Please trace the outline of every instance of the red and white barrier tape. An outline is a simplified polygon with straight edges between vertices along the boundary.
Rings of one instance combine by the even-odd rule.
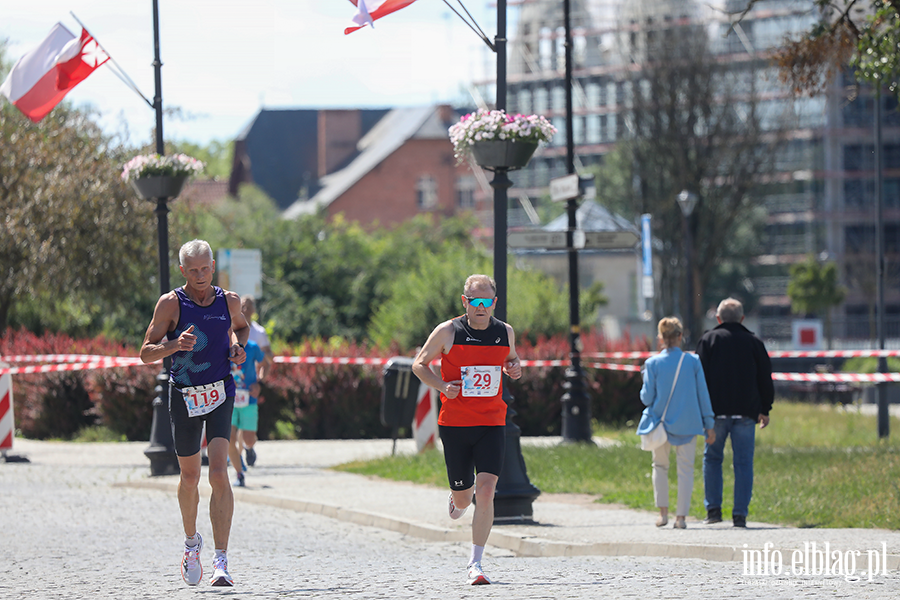
[[[900,350],[833,350],[831,351],[772,351],[768,353],[771,358],[841,358],[864,357],[895,357],[900,356]],[[607,352],[583,353],[582,358],[628,359],[646,359],[656,354],[656,352],[638,352]]]
[[[900,373],[871,373],[867,374],[855,373],[790,373],[780,372],[772,374],[772,379],[777,381],[832,382],[896,382],[900,381]]]
[[[144,365],[140,358],[92,355],[19,355],[1,357],[7,362],[55,362],[55,364],[34,365],[0,368],[0,374],[27,374],[125,367]],[[846,382],[900,382],[900,373],[781,373],[773,373],[773,380],[779,381]],[[389,358],[304,356],[276,356],[274,362],[292,364],[319,364],[384,366],[389,362]],[[597,369],[636,372],[641,370],[641,365],[591,362],[584,362],[583,366]],[[582,357],[597,357],[631,359],[646,358],[654,353],[632,352],[616,352],[612,353],[584,353]],[[900,351],[869,351],[832,351],[814,354],[834,356],[851,354],[855,356],[865,355],[888,356],[898,355]],[[522,367],[568,367],[570,360],[521,360]],[[808,355],[812,353],[785,353],[775,354]]]
[[[15,367],[0,368],[0,375],[7,374],[28,374],[67,371],[87,370],[109,368],[116,368],[138,366],[144,364],[139,361],[137,362],[113,360],[96,360],[86,362],[34,365]]]
[[[75,354],[49,354],[45,355],[20,355],[0,356],[0,361],[5,362],[51,362],[55,363],[64,362],[90,362],[111,360],[125,362],[141,362],[139,357],[124,357],[97,355]]]
[[[348,364],[357,365],[384,365],[391,359],[383,358],[345,357],[300,356],[275,356],[273,360],[277,363],[283,363],[296,364],[300,363],[309,364],[339,364],[344,365]]]

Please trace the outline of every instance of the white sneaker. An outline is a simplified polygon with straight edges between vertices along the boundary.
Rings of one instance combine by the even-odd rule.
[[[456,520],[462,517],[465,513],[468,507],[461,509],[457,509],[453,501],[453,496],[452,491],[449,496],[448,505],[449,511],[449,515],[451,519]]]
[[[472,585],[480,585],[491,584],[491,582],[483,572],[480,562],[476,562],[468,566],[467,584]]]
[[[200,553],[203,545],[202,538],[198,533],[200,540],[196,546],[185,546],[181,567],[182,576],[185,583],[192,586],[198,585],[202,578],[202,565],[200,559]]]
[[[210,583],[211,586],[225,586],[229,587],[234,585],[233,579],[229,574],[227,568],[227,558],[224,556],[217,556],[214,560],[213,566],[214,572],[211,578]]]

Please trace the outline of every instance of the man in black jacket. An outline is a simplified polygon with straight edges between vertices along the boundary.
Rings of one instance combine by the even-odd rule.
[[[727,298],[719,304],[716,315],[719,325],[702,336],[696,349],[702,364],[715,416],[715,443],[706,445],[703,464],[707,518],[704,522],[709,524],[722,522],[722,497],[723,493],[722,466],[726,436],[731,437],[735,483],[734,490],[733,523],[735,527],[745,527],[752,491],[756,423],[762,428],[767,427],[774,398],[771,362],[763,342],[741,324],[744,317],[742,304],[737,299]]]

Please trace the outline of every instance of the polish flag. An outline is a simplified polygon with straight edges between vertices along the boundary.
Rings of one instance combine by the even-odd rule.
[[[367,25],[374,27],[373,21],[412,4],[416,0],[350,0],[357,8],[357,12],[352,19],[354,25],[344,29],[345,35],[357,30]]]
[[[77,38],[61,24],[57,23],[48,35],[38,47],[26,54],[17,62],[0,88],[0,92],[27,117],[34,122],[38,122],[52,110],[64,97],[73,88],[109,59],[87,30],[82,29],[81,36]]]

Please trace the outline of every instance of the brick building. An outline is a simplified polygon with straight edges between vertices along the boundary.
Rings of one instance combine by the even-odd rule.
[[[237,138],[229,190],[234,195],[241,183],[254,182],[276,201],[286,219],[323,211],[330,219],[342,213],[345,219],[369,226],[396,224],[421,213],[449,216],[476,209],[476,198],[485,198],[486,180],[480,172],[476,174],[466,165],[456,166],[447,131],[460,115],[450,107],[443,105],[387,110],[359,109],[339,109],[261,110],[242,134]]]

